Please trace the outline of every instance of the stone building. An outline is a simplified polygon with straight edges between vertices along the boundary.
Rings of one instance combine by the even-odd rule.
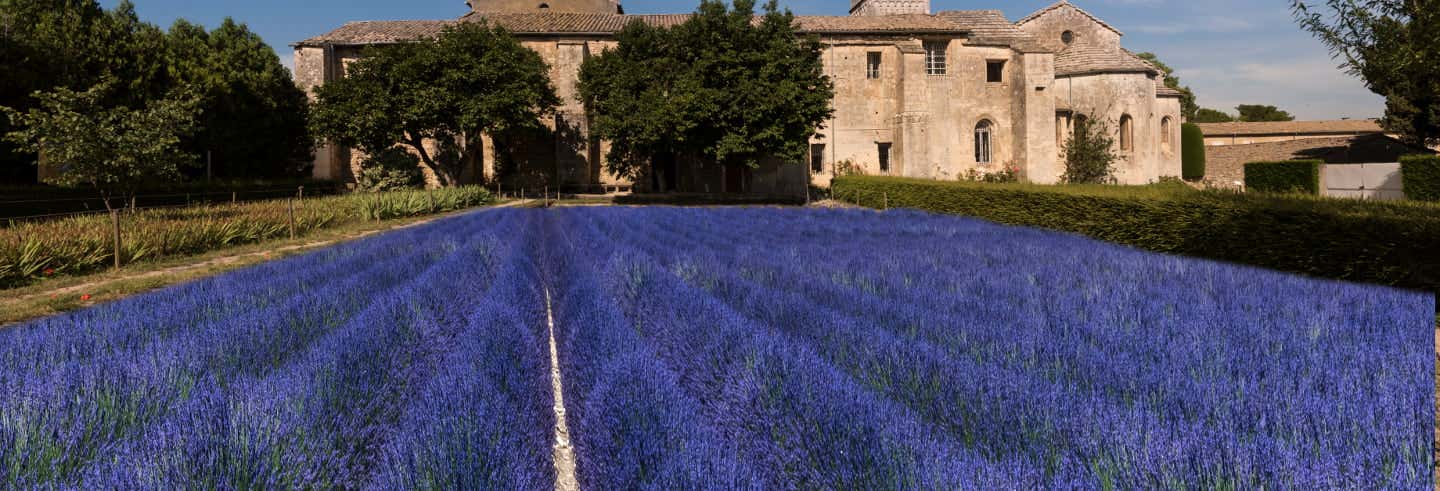
[[[504,27],[546,60],[563,104],[545,134],[500,143],[486,135],[483,162],[468,175],[477,180],[498,179],[510,186],[560,183],[567,188],[592,190],[622,188],[691,192],[803,193],[807,182],[824,186],[837,174],[846,172],[953,180],[973,171],[989,173],[1013,166],[1028,181],[1053,184],[1063,174],[1062,147],[1078,116],[1107,120],[1122,155],[1116,178],[1123,184],[1141,184],[1179,174],[1180,94],[1165,87],[1157,69],[1120,46],[1122,32],[1065,0],[1012,23],[998,10],[932,12],[926,0],[852,0],[850,16],[797,16],[798,30],[820,38],[825,72],[835,81],[834,117],[812,137],[808,162],[769,162],[756,169],[724,169],[697,163],[672,163],[664,180],[653,176],[633,182],[607,173],[603,161],[606,144],[589,136],[586,112],[577,99],[576,82],[582,61],[615,45],[614,34],[630,21],[670,27],[686,21],[690,15],[626,15],[615,0],[471,0],[471,12],[456,20],[356,22],[295,44],[296,81],[307,90],[342,76],[347,63],[359,57],[365,46],[400,42],[436,34],[449,24],[484,20]],[[332,146],[317,153],[315,177],[344,180],[353,175],[354,153]]]
[[[1196,125],[1203,131],[1206,146],[1223,146],[1281,142],[1310,139],[1332,139],[1346,137],[1381,134],[1386,133],[1377,120],[1368,119],[1352,120],[1259,122],[1203,123]]]

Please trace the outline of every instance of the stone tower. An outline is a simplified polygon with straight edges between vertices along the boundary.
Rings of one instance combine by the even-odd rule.
[[[469,0],[465,3],[475,12],[553,12],[614,14],[623,13],[618,0]]]
[[[930,0],[851,0],[850,14],[857,16],[891,15],[904,14],[930,14]]]

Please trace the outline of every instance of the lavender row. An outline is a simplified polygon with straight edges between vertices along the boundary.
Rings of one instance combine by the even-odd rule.
[[[736,448],[767,488],[945,488],[1035,484],[1034,479],[1007,463],[991,462],[941,434],[900,405],[870,393],[804,345],[768,333],[766,329],[665,272],[647,253],[622,242],[612,249],[591,247],[605,240],[588,233],[571,239],[583,245],[602,281],[598,288],[607,298],[623,315],[619,328],[634,332],[644,343],[643,348],[677,373],[679,389],[700,403],[694,426],[725,438],[722,448]],[[561,217],[563,230],[585,229],[589,213],[575,212]],[[631,398],[629,412],[648,412],[654,401]],[[578,426],[576,432],[611,432],[613,428],[603,425]],[[612,406],[627,405],[623,394],[603,403]],[[561,356],[582,356],[586,347]],[[632,433],[631,438],[649,439]]]
[[[521,215],[489,214],[453,220],[171,290],[6,332],[5,345],[46,345],[30,337],[81,338],[69,344],[97,346],[0,370],[15,370],[0,421],[0,437],[8,444],[4,481],[16,485],[104,487],[155,487],[182,483],[202,487],[390,487],[442,481],[535,489],[553,483],[545,429],[549,403],[545,380],[533,365],[544,361],[536,341],[540,300],[508,280],[534,269],[512,230],[525,227]],[[204,312],[181,320],[197,324],[162,327],[152,336],[140,331],[168,321],[164,314],[175,311]],[[231,295],[215,286],[237,281],[270,285]],[[492,472],[471,472],[453,463],[457,458]],[[490,408],[491,414],[453,412],[456,407]],[[75,318],[93,319],[98,328],[87,331]],[[26,378],[34,373],[55,374],[46,378]]]
[[[933,254],[996,247],[955,241],[955,233],[931,233],[941,219],[914,214],[899,222],[879,223],[874,215],[821,217],[725,212],[700,220],[687,212],[665,211],[638,217],[626,212],[610,213],[615,236],[633,238],[678,275],[716,295],[760,323],[807,342],[859,380],[959,434],[971,445],[999,458],[1018,455],[1061,485],[1080,483],[1151,487],[1182,483],[1199,485],[1342,486],[1387,482],[1403,487],[1428,481],[1430,413],[1428,315],[1423,298],[1390,291],[1318,282],[1208,263],[1178,264],[1185,272],[1147,289],[1117,283],[1104,286],[1122,300],[1108,304],[1068,299],[1058,291],[1044,308],[1083,306],[1100,312],[1099,319],[1077,322],[1061,315],[1013,324],[1014,314],[949,309],[943,294],[994,297],[1016,286],[1003,280],[1031,281],[1024,274],[1085,245],[1099,261],[1068,268],[1070,274],[1103,282],[1128,279],[1154,281],[1181,260],[1148,255],[1057,235],[1051,250],[1000,265],[1012,273],[958,292],[928,278],[952,274],[983,278]],[[860,264],[864,259],[911,285],[913,304],[874,300],[882,290],[901,297],[907,292],[865,271],[828,282],[829,263]],[[878,259],[862,235],[877,235],[919,254],[912,258],[933,274]],[[1202,280],[1229,290],[1195,292],[1239,306],[1194,305],[1161,296],[1167,288],[1185,294],[1198,289],[1182,281]],[[1008,230],[1034,248],[1033,231],[988,226],[971,234],[1004,247]],[[1267,310],[1244,298],[1225,298],[1236,291],[1287,292],[1282,301],[1267,300]],[[1299,310],[1326,321],[1324,337],[1289,317]],[[827,230],[846,241],[793,242],[827,235]],[[1143,311],[1150,304],[1164,305],[1176,312]],[[784,254],[787,247],[803,247],[814,254]],[[933,236],[945,237],[946,244],[925,243]],[[1146,323],[1136,311],[1163,321]],[[1150,267],[1126,268],[1135,261]],[[1201,397],[1184,400],[1190,390]]]

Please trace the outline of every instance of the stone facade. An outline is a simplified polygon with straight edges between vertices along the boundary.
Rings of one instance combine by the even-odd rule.
[[[972,171],[995,172],[1012,165],[1028,181],[1054,184],[1064,172],[1061,150],[1076,113],[1109,120],[1112,131],[1127,128],[1125,159],[1117,178],[1125,184],[1141,184],[1180,174],[1179,139],[1180,115],[1179,94],[1162,87],[1155,68],[1119,46],[1120,32],[1065,1],[1012,24],[999,11],[951,11],[929,14],[928,2],[853,0],[854,16],[797,16],[798,30],[821,38],[825,73],[835,81],[834,117],[811,140],[812,155],[804,162],[767,162],[757,169],[733,170],[696,162],[664,162],[659,173],[632,181],[607,173],[603,161],[607,143],[589,137],[586,112],[575,96],[579,67],[587,58],[614,46],[613,34],[631,20],[669,27],[684,22],[689,15],[615,15],[599,2],[550,3],[550,12],[538,12],[504,0],[477,0],[472,12],[455,21],[408,21],[353,23],[296,45],[296,81],[307,90],[343,75],[345,64],[357,58],[362,46],[398,42],[438,33],[446,24],[483,20],[506,27],[547,62],[563,104],[546,132],[517,141],[497,142],[487,136],[483,161],[473,173],[474,179],[492,183],[497,178],[508,187],[554,185],[593,191],[633,188],[643,190],[803,194],[808,183],[826,187],[834,176],[844,172],[955,180]],[[328,146],[316,154],[316,178],[347,180],[353,173],[357,154]],[[559,12],[560,4],[577,11]]]

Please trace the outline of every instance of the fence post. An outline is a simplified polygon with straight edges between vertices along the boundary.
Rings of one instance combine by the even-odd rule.
[[[291,240],[295,239],[296,235],[295,213],[295,208],[294,199],[288,201],[288,213],[289,235]]]
[[[303,185],[299,186],[298,185],[297,195],[297,199],[303,200],[304,198],[304,186]]]
[[[232,205],[234,205],[238,203],[238,201],[237,197],[238,193],[234,191],[232,191]]]
[[[883,193],[883,210],[889,211],[888,210],[888,192],[884,192],[886,193]]]
[[[122,267],[121,251],[122,245],[121,241],[120,220],[119,210],[111,209],[113,243],[114,263],[114,267],[117,271]]]

